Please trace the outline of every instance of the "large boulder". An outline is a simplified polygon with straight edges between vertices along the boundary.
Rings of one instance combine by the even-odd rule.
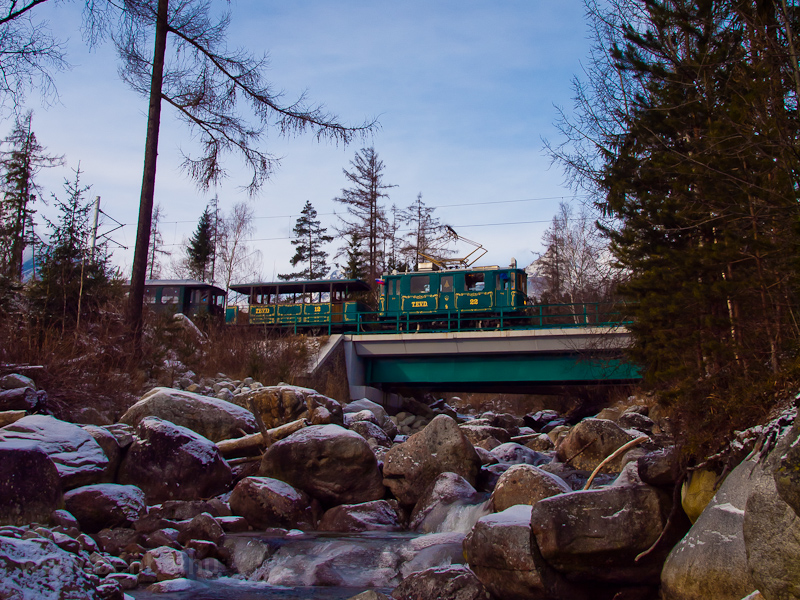
[[[472,445],[452,418],[445,415],[438,415],[423,430],[409,437],[405,443],[394,446],[384,455],[384,483],[401,503],[407,505],[414,505],[425,490],[441,473],[451,472],[461,476],[471,485],[475,486],[481,461]]]
[[[666,524],[671,507],[671,501],[663,492],[650,486],[620,486],[601,489],[566,493],[541,500],[532,507],[531,527],[541,554],[548,563],[571,579],[624,584],[652,584],[658,582],[665,552],[656,551],[636,562],[637,555],[649,549],[659,537]]]
[[[401,519],[395,507],[389,502],[385,500],[376,500],[370,502],[355,504],[347,504],[334,507],[325,512],[319,523],[318,530],[323,531],[341,532],[345,533],[371,531],[399,531],[403,529]]]
[[[120,466],[118,479],[120,483],[135,485],[144,491],[149,503],[156,503],[168,500],[191,500],[212,497],[228,490],[232,480],[232,474],[229,465],[222,458],[215,444],[195,432],[156,417],[148,417],[139,422],[137,429],[138,439],[131,445]]]
[[[49,521],[51,513],[62,504],[62,488],[58,470],[45,451],[33,442],[11,441],[0,444],[0,525],[14,525],[19,526],[34,522],[45,523]]]
[[[234,396],[234,402],[258,414],[267,428],[273,428],[301,418],[312,420],[312,414],[319,408],[325,408],[330,414],[331,423],[342,424],[343,418],[342,407],[338,402],[311,389],[295,386],[280,385],[257,388],[245,393]]]
[[[260,475],[281,480],[305,492],[328,506],[365,502],[381,499],[385,493],[376,457],[363,437],[338,425],[330,424],[306,427],[269,447],[261,462]]]
[[[439,474],[423,493],[413,509],[410,519],[409,529],[427,533],[437,531],[451,512],[453,505],[463,505],[476,503],[479,495],[473,486],[461,476],[450,472]]]
[[[105,528],[123,527],[131,524],[142,516],[146,511],[145,495],[139,488],[131,485],[107,484],[96,484],[71,490],[64,495],[65,508],[77,519],[82,531],[89,533],[95,533]]]
[[[592,471],[606,458],[625,444],[641,436],[621,428],[611,420],[593,418],[583,420],[572,428],[561,443],[557,445],[556,451],[558,460],[562,462],[567,462],[577,469],[582,469]],[[604,466],[601,472],[608,473],[619,473],[624,465],[625,456],[621,455]]]
[[[108,463],[104,471],[101,481],[105,483],[113,483],[116,479],[117,471],[123,455],[123,449],[117,437],[109,430],[103,427],[92,425],[83,425],[82,428],[93,437],[100,446],[108,459]]]
[[[520,464],[512,466],[501,475],[494,488],[491,499],[494,510],[498,512],[503,511],[515,505],[533,505],[545,498],[572,491],[569,485],[559,477],[528,464]]]
[[[258,431],[254,415],[248,410],[230,402],[186,391],[162,387],[157,387],[149,391],[120,418],[120,422],[136,427],[144,417],[154,416],[191,430],[214,442],[242,436],[242,432],[248,434]]]
[[[783,428],[772,452],[760,457],[753,473],[753,488],[746,502],[743,527],[748,569],[755,586],[767,600],[800,599],[800,518],[791,505],[785,501],[776,484],[786,472],[780,472],[781,466],[785,466],[800,442],[800,422],[795,418],[793,428]]]
[[[414,573],[404,579],[400,585],[394,589],[391,595],[396,600],[487,600],[488,596],[487,592],[483,585],[473,572],[463,565],[458,565],[449,567],[431,568]]]
[[[266,477],[246,477],[237,484],[230,497],[231,510],[236,514],[243,516],[253,528],[262,530],[272,527],[279,527],[303,529],[313,529],[321,512],[317,502],[312,500],[307,494],[282,481]]]
[[[537,466],[551,462],[551,458],[520,444],[513,442],[507,442],[496,447],[490,450],[491,454],[497,458],[500,462],[515,464],[528,464]]]
[[[716,600],[739,600],[756,589],[748,570],[743,527],[745,507],[753,486],[753,477],[756,461],[745,461],[731,472],[713,498],[686,535],[671,551],[664,564],[661,576],[663,600],[693,600],[697,598],[712,598]]]
[[[345,404],[343,407],[343,414],[356,413],[365,410],[370,410],[376,418],[378,426],[384,427],[389,419],[385,409],[380,405],[365,398]]]
[[[100,596],[95,592],[95,583],[82,567],[83,559],[58,547],[53,541],[44,538],[18,539],[0,536],[0,594],[0,598],[12,600],[99,600]]]
[[[109,461],[102,449],[92,436],[80,427],[45,415],[30,415],[0,429],[0,448],[9,442],[22,441],[34,442],[46,452],[57,468],[64,490],[99,482],[102,478]]]
[[[464,555],[470,568],[493,596],[505,600],[525,600],[546,598],[547,588],[537,567],[531,547],[531,505],[518,505],[501,512],[480,518],[463,542]]]

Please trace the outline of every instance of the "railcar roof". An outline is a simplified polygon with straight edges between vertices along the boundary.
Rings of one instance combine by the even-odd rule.
[[[214,291],[216,294],[227,295],[227,292],[221,288],[208,283],[192,279],[171,279],[167,280],[145,280],[145,287],[161,286],[182,287],[188,287]]]
[[[232,284],[229,289],[242,294],[248,294],[252,293],[263,294],[290,293],[344,291],[354,292],[371,290],[369,284],[359,279],[329,279],[323,280],[281,281],[277,282],[258,282],[243,284]]]

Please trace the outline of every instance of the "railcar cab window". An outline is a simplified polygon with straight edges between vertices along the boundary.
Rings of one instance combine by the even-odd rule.
[[[410,285],[410,294],[430,293],[430,276],[426,275],[424,276],[415,276],[411,278]]]
[[[485,286],[485,273],[467,273],[465,276],[465,286],[467,291],[483,291]]]
[[[161,304],[177,304],[179,301],[179,297],[180,291],[178,287],[164,287],[162,291],[161,300]]]
[[[453,291],[453,275],[447,275],[445,276],[441,276],[440,285],[440,293],[449,293]]]
[[[519,291],[526,295],[527,295],[527,278],[524,274],[518,273],[517,276],[517,291]]]
[[[498,274],[498,287],[504,291],[508,290],[510,285],[509,274],[504,272]]]

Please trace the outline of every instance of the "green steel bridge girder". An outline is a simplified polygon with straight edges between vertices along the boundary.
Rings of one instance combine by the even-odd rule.
[[[401,385],[421,385],[505,383],[510,384],[563,384],[635,382],[642,378],[637,367],[614,357],[568,353],[550,354],[525,354],[439,355],[400,357],[370,357],[365,362],[365,383],[370,386]]]

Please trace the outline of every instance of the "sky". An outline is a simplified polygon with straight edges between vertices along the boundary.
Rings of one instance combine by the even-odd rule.
[[[256,232],[249,246],[262,254],[261,278],[268,281],[290,270],[292,228],[307,199],[331,234],[344,208],[332,200],[348,185],[343,173],[359,148],[372,145],[385,165],[384,182],[392,185],[386,205],[409,206],[419,193],[438,219],[488,249],[480,265],[529,264],[542,249],[541,238],[562,201],[578,204],[558,165],[552,165],[541,140],[559,141],[556,106],[572,108],[572,81],[590,52],[582,0],[481,0],[343,0],[336,2],[320,0],[232,0],[228,45],[271,57],[267,77],[289,102],[304,92],[312,103],[323,105],[347,125],[377,119],[375,133],[346,146],[317,141],[309,136],[282,138],[273,130],[266,139],[266,150],[281,158],[280,166],[254,199],[239,188],[250,180],[233,155],[225,159],[229,177],[218,188],[202,191],[180,170],[181,154],[196,150],[188,130],[168,107],[163,108],[155,197],[165,214],[161,230],[167,249],[177,258],[208,202],[216,193],[223,214],[240,201],[253,202]],[[147,102],[119,80],[117,55],[110,43],[89,50],[80,35],[80,3],[44,3],[38,13],[65,43],[72,68],[54,77],[59,98],[48,106],[32,93],[24,106],[34,111],[33,130],[50,154],[64,154],[66,165],[42,171],[37,179],[45,194],[64,197],[63,182],[79,164],[91,197],[101,196],[101,234],[115,227],[112,219],[125,225],[111,234],[112,262],[130,276],[141,183]],[[55,217],[53,203],[36,205],[41,216]],[[14,121],[8,117],[0,123],[0,137],[10,133]],[[343,242],[336,240],[326,248],[331,257]],[[472,250],[462,244],[453,247],[460,256]]]

